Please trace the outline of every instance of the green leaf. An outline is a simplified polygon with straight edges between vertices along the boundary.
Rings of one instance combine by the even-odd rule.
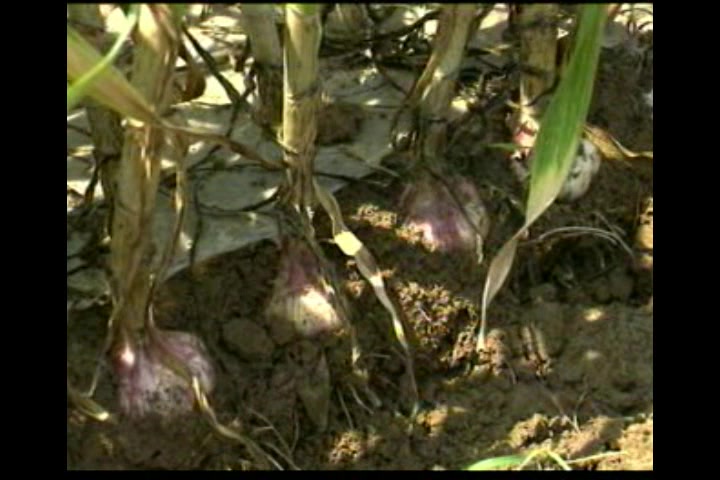
[[[507,456],[497,457],[479,461],[465,468],[465,470],[474,471],[483,471],[504,469],[520,465],[526,460],[527,456],[525,455],[511,455]]]
[[[487,309],[505,281],[513,263],[518,242],[528,229],[553,202],[559,193],[573,163],[591,101],[605,21],[607,17],[606,6],[601,4],[586,4],[581,7],[578,29],[572,54],[566,73],[562,78],[543,118],[536,142],[533,163],[531,169],[530,188],[523,227],[508,240],[491,262],[483,291],[481,309],[481,326],[477,341],[477,347],[480,351],[484,348],[487,323]]]
[[[591,101],[604,26],[607,15],[605,5],[589,4],[582,7],[574,48],[566,73],[561,80],[557,90],[543,118],[540,130],[534,147],[535,151],[531,169],[530,188],[526,210],[526,226],[530,225],[550,206],[557,196],[572,166]]]
[[[560,468],[566,471],[572,470],[568,463],[554,451],[548,449],[540,448],[525,454],[519,454],[492,458],[483,460],[475,463],[465,468],[465,470],[492,470],[505,469],[515,467],[520,470],[527,466],[533,460],[539,458],[548,458],[555,462]]]
[[[512,153],[518,151],[519,145],[515,143],[507,142],[509,143],[492,143],[484,145],[488,148],[495,149],[506,151]]]

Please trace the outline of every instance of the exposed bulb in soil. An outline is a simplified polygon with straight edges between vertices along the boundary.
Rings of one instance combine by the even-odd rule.
[[[572,166],[558,195],[557,200],[563,202],[571,202],[577,200],[586,194],[589,189],[594,177],[599,171],[601,163],[600,155],[598,150],[592,142],[586,139],[581,139],[578,145],[577,153]],[[529,171],[531,163],[533,159],[533,152],[529,147],[525,147],[520,151],[526,153],[530,151],[527,162],[527,166],[522,162],[523,154],[516,155],[511,158],[513,170],[516,175],[521,182],[526,182],[529,177]],[[526,145],[528,140],[523,137],[524,143],[520,145]]]
[[[337,294],[326,278],[319,259],[303,240],[295,239],[284,239],[278,275],[275,280],[273,292],[266,311],[271,333],[277,344],[284,344],[297,337],[309,339],[339,331],[345,325],[346,321],[338,304],[339,299]]]
[[[425,176],[407,186],[401,198],[402,208],[406,216],[404,225],[420,233],[423,245],[430,251],[443,253],[460,252],[474,252],[478,257],[478,262],[483,260],[483,243],[490,226],[488,213],[473,183],[463,177],[449,177],[442,181],[429,175]]]
[[[311,420],[319,431],[326,429],[331,390],[330,375],[324,353],[323,341],[342,333],[348,321],[345,316],[341,298],[328,280],[321,260],[304,240],[286,237],[283,241],[279,270],[266,314],[272,336],[276,343],[282,345],[298,339],[290,348],[296,350],[294,366],[296,373],[296,392]]]
[[[117,377],[120,408],[127,416],[139,418],[152,413],[158,414],[162,417],[172,417],[191,412],[195,402],[192,386],[177,369],[184,367],[189,374],[198,378],[199,383],[205,393],[210,393],[214,387],[215,379],[214,371],[203,342],[197,337],[189,333],[154,329],[138,338],[123,338],[116,347],[113,353],[113,366]]]
[[[601,161],[599,153],[593,143],[586,139],[582,139],[579,144],[577,154],[569,173],[557,198],[561,201],[574,201],[585,195],[589,188],[594,177],[598,172],[600,167]]]

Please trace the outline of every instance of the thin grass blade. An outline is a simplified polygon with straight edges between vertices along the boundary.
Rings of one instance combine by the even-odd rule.
[[[474,471],[484,471],[505,469],[521,465],[526,460],[527,456],[519,454],[517,455],[511,455],[492,458],[479,461],[465,468],[465,470]]]

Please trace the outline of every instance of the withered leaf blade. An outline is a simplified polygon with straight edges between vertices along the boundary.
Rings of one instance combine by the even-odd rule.
[[[370,283],[377,298],[391,316],[395,335],[404,350],[414,398],[414,403],[417,404],[418,396],[412,361],[411,350],[400,315],[394,304],[388,295],[385,284],[373,255],[344,223],[339,205],[333,195],[321,186],[318,182],[314,180],[314,189],[320,203],[331,219],[333,238],[344,254],[354,258],[361,274]]]

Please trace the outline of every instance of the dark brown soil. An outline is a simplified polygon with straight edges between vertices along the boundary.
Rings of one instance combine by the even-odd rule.
[[[327,431],[317,433],[298,400],[287,370],[288,348],[273,344],[262,316],[277,271],[278,249],[270,242],[264,242],[196,267],[173,278],[161,293],[156,308],[160,326],[199,333],[205,341],[218,368],[218,386],[211,399],[221,421],[246,431],[285,468],[290,466],[284,455],[302,469],[458,469],[485,458],[548,447],[569,461],[605,452],[609,455],[573,464],[576,469],[653,469],[653,327],[651,270],[642,269],[623,247],[593,235],[541,235],[564,226],[588,226],[615,231],[632,249],[642,203],[652,195],[652,164],[645,160],[606,160],[587,195],[575,204],[552,206],[521,246],[509,281],[490,308],[492,356],[481,359],[473,352],[478,318],[474,308],[484,281],[488,260],[519,224],[523,193],[505,163],[506,153],[485,148],[469,135],[455,144],[449,156],[453,169],[474,179],[493,217],[484,264],[479,268],[465,258],[431,254],[405,236],[398,226],[399,181],[384,189],[363,181],[350,185],[337,196],[348,225],[373,252],[411,327],[421,411],[411,420],[408,377],[389,318],[353,264],[330,243],[328,221],[318,214],[318,236],[345,287],[372,389],[383,403],[378,407],[351,393],[342,361],[330,360],[333,390]],[[123,420],[115,427],[86,419],[68,406],[68,469],[244,469],[257,467],[245,449],[218,436],[197,416],[164,425],[150,419],[139,424]],[[606,129],[633,151],[652,150],[652,122],[641,96],[652,82],[652,67],[625,53],[604,51],[590,122]],[[103,338],[107,312],[97,308],[71,319],[68,337],[69,361],[73,379],[86,385]],[[95,397],[102,405],[116,407],[114,388],[107,374]]]

